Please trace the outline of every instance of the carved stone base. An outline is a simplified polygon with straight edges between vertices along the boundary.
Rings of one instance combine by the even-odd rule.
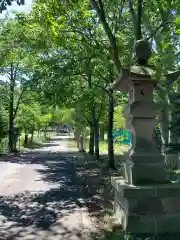
[[[129,232],[132,234],[151,234],[155,235],[160,234],[180,234],[180,185],[174,184],[144,186],[129,185],[121,179],[116,177],[112,177],[111,181],[115,192],[115,205],[114,205],[116,216],[124,231]]]
[[[143,185],[160,183],[164,184],[168,183],[168,178],[166,170],[164,166],[164,160],[163,156],[157,154],[155,155],[131,155],[129,159],[124,163],[125,177],[125,181],[126,179],[129,184],[134,184]]]

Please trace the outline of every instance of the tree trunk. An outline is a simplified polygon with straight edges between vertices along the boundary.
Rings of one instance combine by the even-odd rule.
[[[94,155],[94,141],[95,137],[94,128],[92,123],[90,123],[90,133],[89,148],[89,154]]]
[[[93,96],[93,101],[91,102],[92,106],[91,113],[91,121],[89,122],[90,126],[90,132],[89,149],[89,154],[93,155],[94,153],[95,136],[95,129],[96,119],[94,103],[94,98]],[[91,59],[90,57],[87,63],[87,75],[88,87],[91,92],[92,90],[92,74],[91,63]]]
[[[110,43],[111,47],[111,51],[113,60],[116,68],[119,73],[121,70],[121,64],[119,54],[116,38],[111,30],[110,26],[107,21],[106,18],[105,14],[102,0],[98,2],[100,3],[99,5],[96,0],[91,0],[92,5],[94,9],[95,9],[100,20],[106,33]]]
[[[78,129],[76,129],[74,133],[74,137],[76,141],[77,145],[78,150],[79,148],[79,141],[80,133]]]
[[[25,148],[28,144],[28,134],[25,134],[24,144]]]
[[[14,93],[15,81],[13,73],[13,68],[11,65],[11,71],[10,88],[10,95],[9,112],[9,144],[8,142],[9,147],[9,151],[11,152],[15,152],[17,151],[16,146],[14,150],[14,137],[15,139],[14,132],[14,120],[13,116],[14,106]]]
[[[47,137],[47,127],[45,127],[44,132],[44,138],[46,141]]]
[[[137,17],[136,32],[136,40],[140,40],[142,37],[141,27],[142,15],[142,6],[143,0],[138,0],[137,7]]]
[[[104,124],[101,124],[100,127],[100,141],[104,141],[104,137],[105,133]]]
[[[95,155],[97,158],[98,160],[99,158],[99,125],[98,121],[95,120],[94,132],[95,134],[94,133],[95,137]]]
[[[114,110],[114,105],[113,90],[110,89],[109,92],[108,97],[109,97],[108,101],[109,99],[108,108],[108,164],[110,168],[115,168],[114,154],[113,137],[112,135],[113,131],[113,126]]]
[[[94,139],[95,151],[95,155],[97,158],[98,160],[99,158],[99,124],[96,118],[96,110],[94,106],[93,105],[92,112],[92,123],[94,131]]]

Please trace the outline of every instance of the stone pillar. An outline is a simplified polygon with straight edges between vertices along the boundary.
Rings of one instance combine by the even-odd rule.
[[[156,83],[154,80],[132,80],[132,83],[129,89],[129,103],[124,111],[124,115],[126,119],[127,124],[127,128],[131,131],[133,137],[132,142],[132,147],[130,153],[129,159],[126,161],[125,166],[126,179],[129,184],[142,184],[163,183],[167,183],[167,174],[164,167],[164,158],[161,154],[156,143],[153,138],[153,132],[158,122],[155,118],[157,114],[158,109],[156,105],[153,101],[153,88]]]
[[[124,83],[122,79],[118,86],[119,89],[129,93],[129,102],[124,111],[124,115],[126,119],[127,127],[132,133],[132,146],[129,153],[129,157],[124,164],[124,177],[112,177],[112,183],[115,193],[115,198],[114,205],[116,216],[124,231],[133,234],[145,234],[149,235],[170,234],[180,234],[180,229],[179,225],[180,219],[180,185],[171,183],[168,179],[167,173],[165,169],[165,164],[164,159],[157,145],[153,139],[153,131],[158,123],[156,119],[158,108],[153,101],[153,89],[157,82],[156,80],[152,80],[147,74],[136,74],[130,72],[126,74]]]

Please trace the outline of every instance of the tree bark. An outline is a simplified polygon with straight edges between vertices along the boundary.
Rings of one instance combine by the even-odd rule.
[[[78,131],[76,134],[77,147],[79,150],[79,146],[80,134]]]
[[[47,127],[45,127],[44,132],[44,138],[46,141],[47,137]]]
[[[113,139],[112,132],[113,134],[113,126],[114,110],[114,104],[113,91],[111,88],[108,93],[109,93],[108,95],[109,99],[108,99],[109,101],[108,106],[109,104],[108,109],[108,164],[110,168],[115,168],[114,152]]]
[[[104,137],[105,133],[104,124],[100,124],[100,141],[104,141]]]
[[[140,40],[142,37],[141,27],[142,15],[142,6],[143,0],[138,0],[137,11],[137,19],[136,34],[136,40]]]
[[[9,112],[9,144],[8,142],[9,147],[9,151],[12,152],[16,152],[17,150],[15,145],[14,147],[14,138],[15,140],[14,131],[14,117],[13,119],[14,111],[13,113],[14,109],[14,95],[15,81],[15,77],[13,71],[13,66],[11,63],[11,68],[10,85],[10,95]]]
[[[28,144],[28,134],[25,134],[24,143],[25,148]]]
[[[95,155],[98,160],[99,158],[99,124],[97,120],[95,118],[95,124],[94,128],[95,136]]]
[[[95,140],[94,128],[92,122],[90,124],[90,133],[89,148],[89,154],[94,155],[94,138]]]
[[[109,40],[111,47],[111,51],[113,60],[118,73],[121,71],[121,65],[120,60],[119,53],[117,45],[116,37],[114,36],[108,23],[106,20],[105,12],[104,9],[102,0],[99,0],[98,2],[95,0],[91,0],[92,5],[95,11],[96,11],[99,18],[101,22]],[[99,1],[99,5],[98,3]]]

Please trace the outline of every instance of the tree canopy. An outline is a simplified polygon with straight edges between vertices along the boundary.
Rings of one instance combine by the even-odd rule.
[[[149,64],[156,72],[156,76],[159,81],[155,96],[155,100],[163,104],[163,111],[171,111],[175,106],[171,98],[180,92],[178,77],[179,72],[173,73],[168,80],[166,76],[169,71],[179,70],[179,58],[180,8],[177,0],[171,1],[160,1],[154,0],[150,2],[126,0],[117,1],[113,0],[92,0],[64,1],[36,0],[30,13],[16,13],[15,18],[1,21],[0,32],[0,72],[6,78],[6,83],[0,86],[0,92],[2,96],[2,113],[6,111],[9,118],[8,122],[10,133],[15,126],[19,126],[23,131],[27,131],[26,122],[32,123],[27,127],[36,130],[52,122],[59,123],[65,122],[74,126],[78,134],[88,129],[91,143],[95,145],[97,155],[98,157],[99,128],[103,127],[107,131],[112,147],[112,131],[121,125],[125,127],[123,116],[118,114],[127,102],[127,93],[112,93],[111,85],[121,73],[122,68],[127,68],[135,63],[133,56],[133,47],[136,40],[147,39],[152,44],[153,52]],[[2,12],[12,1],[3,1],[0,6]],[[16,1],[19,5],[25,3],[22,1]],[[167,127],[171,123],[168,119]],[[89,151],[93,152],[94,146]],[[44,104],[47,110],[43,109]]]

